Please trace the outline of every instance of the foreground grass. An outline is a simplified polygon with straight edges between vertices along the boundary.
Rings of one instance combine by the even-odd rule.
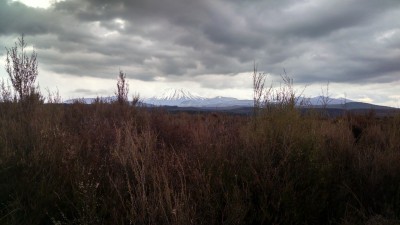
[[[39,104],[28,107],[22,104],[9,102],[0,104],[0,224],[221,224],[400,224],[400,123],[400,116],[377,120],[373,115],[343,117],[336,120],[322,119],[317,115],[301,115],[291,107],[263,110],[254,118],[217,114],[190,115],[185,113],[171,114],[158,110],[150,111],[124,105],[99,103],[92,105],[75,104],[69,105]],[[358,137],[354,137],[354,127],[361,128],[362,134]]]

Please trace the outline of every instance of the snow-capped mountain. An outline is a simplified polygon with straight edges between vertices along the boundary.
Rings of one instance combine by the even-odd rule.
[[[165,106],[191,107],[219,107],[242,106],[252,106],[253,102],[252,100],[239,100],[235,98],[229,97],[224,97],[220,96],[212,98],[205,98],[200,96],[196,94],[193,94],[188,91],[184,89],[167,89],[161,94],[155,97],[149,98],[143,100],[144,103],[149,104],[160,106],[164,105]]]
[[[193,94],[188,91],[184,89],[166,89],[163,93],[154,97],[145,99],[144,98],[143,102],[149,104],[157,105],[176,106],[180,106],[183,102],[190,101],[201,101],[205,99],[205,98],[198,96],[200,95]]]
[[[200,95],[190,93],[188,90],[182,89],[175,89],[169,88],[171,89],[166,89],[162,94],[157,96],[156,98],[160,100],[201,100],[205,99],[205,98],[198,96]]]
[[[229,107],[253,107],[253,100],[240,100],[236,98],[230,97],[226,97],[220,96],[212,98],[205,98],[198,95],[192,93],[187,90],[183,89],[172,89],[167,89],[160,94],[150,98],[141,99],[141,101],[144,105],[153,106],[167,106],[190,107],[216,108]],[[326,104],[331,106],[336,105],[343,105],[346,103],[354,102],[350,100],[342,98],[327,98],[322,96],[312,97],[313,98],[299,97],[296,102],[298,106],[313,107],[320,107]],[[116,100],[115,96],[111,97],[85,98],[75,99],[71,99],[64,102],[64,103],[69,104],[77,101],[82,103],[91,104],[99,100],[105,102],[112,102]],[[275,101],[271,101],[272,105]]]
[[[205,98],[195,94],[193,94],[188,91],[184,89],[167,89],[161,94],[151,98],[148,98],[143,100],[144,103],[158,106],[167,106],[190,107],[235,107],[253,107],[253,100],[241,100],[231,97],[224,97],[220,96],[212,98]],[[309,98],[303,97],[299,97],[297,101],[297,105],[313,106],[332,105],[340,105],[354,101],[342,98],[328,98],[321,96],[316,97]],[[272,104],[275,101],[271,101]]]
[[[210,98],[206,98],[202,100],[193,100],[185,101],[180,104],[180,106],[185,107],[219,107],[240,106],[252,106],[253,104],[253,100],[240,100],[232,97],[228,97],[216,96],[218,97]]]

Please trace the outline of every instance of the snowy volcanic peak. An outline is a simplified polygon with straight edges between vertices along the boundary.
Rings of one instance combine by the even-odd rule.
[[[169,89],[156,97],[149,98],[144,100],[145,103],[150,104],[161,106],[163,105],[166,106],[191,107],[221,107],[242,106],[251,106],[252,101],[246,100],[239,100],[235,98],[218,96],[213,98],[205,98],[191,93],[183,89]]]
[[[197,95],[195,95],[184,89],[166,89],[162,94],[157,96],[151,99],[164,100],[170,101],[173,100],[183,100],[181,101],[188,100],[203,100],[204,98]]]
[[[156,105],[161,106],[163,105],[168,106],[181,106],[183,102],[200,102],[206,99],[204,98],[199,96],[191,93],[188,91],[184,89],[167,89],[161,94],[150,98],[144,99],[144,103]]]

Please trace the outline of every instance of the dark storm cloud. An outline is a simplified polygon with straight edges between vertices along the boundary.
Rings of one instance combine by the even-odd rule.
[[[351,0],[347,1],[315,1],[318,3],[301,6],[296,9],[296,4],[282,10],[279,17],[281,21],[275,21],[274,25],[276,30],[280,30],[281,32],[295,36],[315,37],[327,35],[331,33],[339,30],[367,24],[375,20],[377,16],[394,6],[398,6],[398,2],[390,0],[376,1],[370,1]],[[276,25],[280,26],[276,29]]]
[[[52,26],[50,22],[51,18],[48,13],[44,10],[34,10],[20,3],[16,2],[12,2],[5,0],[0,0],[0,35],[6,35],[16,33],[24,33],[30,35],[40,34],[47,33]]]
[[[283,69],[290,71],[296,82],[303,83],[332,81],[361,83],[374,82],[389,82],[398,79],[400,69],[397,62],[400,57],[399,49],[400,41],[400,1],[396,0],[328,0],[310,1],[284,0],[280,1],[272,0],[261,1],[225,0],[215,1],[159,0],[68,0],[56,3],[46,10],[30,8],[18,3],[0,0],[0,35],[13,35],[21,33],[36,35],[29,39],[37,49],[42,66],[49,70],[73,75],[114,78],[119,68],[129,71],[128,77],[151,82],[156,77],[164,77],[171,80],[179,78],[183,81],[206,74],[235,74],[252,70],[253,62],[258,62],[259,70],[281,75]],[[216,87],[210,83],[208,87]]]

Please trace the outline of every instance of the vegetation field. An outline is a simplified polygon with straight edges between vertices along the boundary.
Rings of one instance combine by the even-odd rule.
[[[161,110],[150,110],[126,104],[100,102],[90,105],[76,103],[69,105],[9,101],[0,104],[0,224],[219,224],[399,224],[400,217],[400,116],[376,118],[373,113],[366,115],[344,115],[335,119],[324,118],[318,114],[302,115],[293,107],[278,107],[262,109],[252,116],[240,116],[213,113],[199,114],[175,113],[171,114]]]

